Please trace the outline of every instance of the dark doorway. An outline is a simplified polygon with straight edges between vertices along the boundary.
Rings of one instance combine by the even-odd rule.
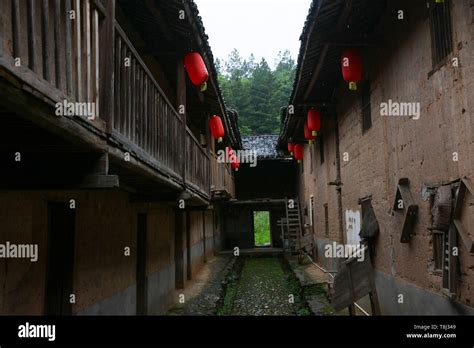
[[[71,296],[73,292],[74,265],[75,247],[75,210],[70,208],[69,203],[49,203],[48,206],[48,247],[45,302],[45,315],[71,315],[72,311]]]
[[[137,277],[137,293],[136,302],[137,306],[136,311],[137,315],[147,315],[147,277],[146,273],[147,251],[147,213],[139,213],[137,217],[137,269],[136,273]]]
[[[254,245],[257,247],[270,247],[272,243],[271,244],[270,221],[270,215],[269,211],[254,211],[253,221],[254,229]]]

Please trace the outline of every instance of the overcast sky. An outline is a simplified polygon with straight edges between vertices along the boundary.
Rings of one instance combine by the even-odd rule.
[[[206,30],[214,57],[224,60],[235,47],[245,59],[253,52],[258,62],[263,56],[272,67],[279,51],[290,50],[292,56],[296,61],[300,45],[299,37],[302,31],[305,20],[308,13],[311,0],[195,0]]]

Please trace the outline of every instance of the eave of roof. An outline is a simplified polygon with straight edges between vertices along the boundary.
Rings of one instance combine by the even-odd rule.
[[[302,126],[306,109],[311,105],[320,107],[324,118],[324,111],[332,110],[334,103],[334,90],[342,80],[339,63],[342,50],[346,47],[354,45],[365,45],[369,42],[374,28],[386,6],[386,1],[380,0],[376,2],[368,0],[313,0],[300,38],[301,44],[297,65],[296,75],[289,103],[293,107],[294,113],[290,115],[287,108],[282,108],[280,135],[278,141],[278,148],[284,149],[289,138],[302,139]],[[341,37],[345,38],[344,43],[338,42]]]

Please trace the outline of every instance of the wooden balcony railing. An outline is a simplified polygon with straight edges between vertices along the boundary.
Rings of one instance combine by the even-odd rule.
[[[96,120],[84,119],[106,134],[120,146],[130,149],[151,165],[208,198],[210,194],[210,163],[208,155],[186,126],[160,87],[123,30],[114,18],[115,2],[111,0],[106,2],[97,0],[0,0],[0,68],[10,72],[42,95],[44,100],[53,105],[63,101],[94,104]]]
[[[185,180],[190,183],[198,187],[209,195],[210,193],[210,163],[209,156],[201,146],[190,130],[186,129],[186,146],[185,150],[186,156],[186,166],[185,164],[186,171]]]
[[[112,132],[152,157],[164,168],[171,170],[176,177],[182,179],[182,164],[184,160],[184,151],[183,141],[177,141],[183,137],[183,125],[182,120],[171,104],[121,28],[116,23],[115,52],[115,78],[114,82],[115,104],[114,112],[110,120]]]
[[[65,100],[79,102],[95,103],[95,116],[99,117],[99,77],[100,33],[99,29],[105,10],[100,2],[92,0],[2,0],[0,17],[0,55],[1,63],[33,87],[49,96],[56,102]]]
[[[128,148],[151,165],[206,197],[210,196],[210,162],[207,153],[200,145],[166,96],[127,36],[115,19],[115,2],[94,0],[0,0],[0,65],[45,96],[50,105],[63,101],[95,104],[95,115],[100,122],[89,120],[107,136],[123,147]]]
[[[226,194],[231,197],[235,197],[235,185],[230,166],[227,164],[218,162],[216,154],[211,154],[211,192],[217,195]]]

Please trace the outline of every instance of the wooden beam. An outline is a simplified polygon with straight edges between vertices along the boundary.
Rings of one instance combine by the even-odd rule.
[[[51,68],[52,66],[51,61],[52,45],[49,33],[50,23],[49,0],[42,0],[42,9],[41,13],[42,25],[42,38],[43,46],[42,44],[43,56],[43,75],[46,81],[52,82],[52,73]]]
[[[119,188],[119,175],[86,175],[80,185],[77,187],[84,189],[104,189]]]
[[[4,51],[4,46],[6,38],[5,31],[5,18],[8,14],[4,10],[0,12],[0,56],[2,56]]]
[[[309,44],[316,22],[316,20],[313,20],[307,34],[305,43],[304,44],[304,51],[302,56],[303,61],[303,63],[306,56]],[[325,1],[324,0],[320,0],[317,4],[317,9],[316,7],[314,18],[318,18],[317,17],[321,9],[322,5]],[[299,88],[299,87],[301,80],[302,70],[303,70],[301,65],[301,68],[298,74],[295,90],[296,92]],[[290,102],[294,104],[295,99]]]
[[[185,282],[185,276],[184,271],[185,267],[184,248],[184,244],[186,232],[186,221],[187,223],[186,214],[186,210],[182,209],[175,208],[175,214],[174,212],[175,220],[175,229],[174,233],[175,239],[175,253],[174,257],[175,261],[175,285],[176,289],[180,289],[184,288]]]
[[[186,77],[184,67],[184,63],[182,59],[177,60],[177,89],[176,93],[177,97],[177,107],[178,111],[184,111],[179,114],[181,118],[182,122],[182,139],[184,142],[187,137],[186,126],[187,121],[186,116],[187,118],[186,89]],[[183,181],[184,185],[186,181],[186,160],[187,154],[185,148],[180,155],[182,164],[181,173]]]
[[[61,63],[63,55],[64,49],[64,45],[61,34],[61,30],[62,20],[66,20],[64,14],[61,10],[61,4],[62,0],[55,0],[54,5],[54,34],[55,52],[55,56],[54,60],[55,64],[56,87],[61,90],[63,90],[63,73]]]
[[[150,11],[157,20],[156,21],[159,27],[161,32],[164,36],[169,42],[169,43],[173,45],[176,41],[176,37],[169,27],[165,25],[166,21],[157,5],[155,0],[145,0],[145,4]]]
[[[318,78],[328,52],[329,46],[328,44],[324,44],[322,51],[319,57],[318,62],[312,74],[312,76],[307,88],[304,94],[304,100],[306,100],[311,92]],[[333,32],[331,33],[335,33],[339,32],[344,25],[351,11],[353,4],[353,0],[346,0],[344,6],[344,7]]]
[[[100,47],[101,47],[100,52],[100,103],[101,108],[100,113],[101,117],[106,123],[106,132],[111,133],[114,128],[114,122],[115,102],[114,98],[115,90],[115,64],[114,59],[116,54],[119,56],[120,52],[115,53],[115,8],[116,4],[115,0],[108,0],[106,3],[106,14],[103,25],[103,33],[100,37],[101,42]]]
[[[12,34],[13,48],[13,52],[14,58],[22,57],[22,49],[20,32],[21,32],[20,9],[20,0],[12,0]],[[30,5],[30,2],[27,3]]]
[[[72,52],[72,24],[70,19],[69,14],[72,8],[71,5],[71,0],[65,0],[65,34],[66,56],[66,94],[72,98],[74,92],[73,89],[73,78],[72,65],[73,61]]]

